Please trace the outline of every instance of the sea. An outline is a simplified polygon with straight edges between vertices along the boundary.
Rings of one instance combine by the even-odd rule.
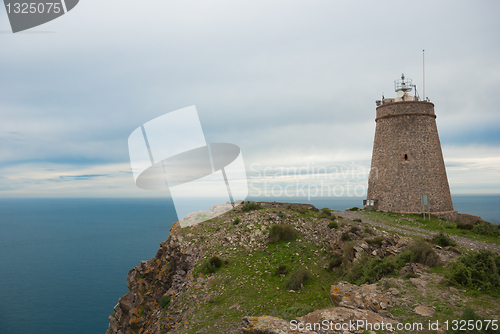
[[[108,318],[120,297],[127,293],[126,279],[129,270],[144,260],[154,257],[161,241],[167,239],[170,227],[177,219],[175,208],[170,198],[138,199],[74,199],[66,198],[40,199],[0,198],[0,334],[104,334],[108,327]],[[479,215],[485,220],[498,223],[500,219],[500,195],[466,196],[453,196],[454,208],[460,212]],[[276,198],[268,197],[251,199],[283,202],[310,203],[319,208],[327,207],[338,211],[355,206],[362,207],[362,199],[354,197],[338,198]]]

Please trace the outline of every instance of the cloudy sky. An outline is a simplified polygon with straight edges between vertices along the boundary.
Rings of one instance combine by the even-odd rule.
[[[327,167],[338,174],[327,182],[367,185],[363,171],[369,168],[375,128],[375,100],[396,95],[392,84],[404,71],[422,93],[422,49],[426,50],[426,94],[435,105],[438,127],[452,194],[500,194],[500,117],[497,98],[500,85],[500,2],[496,1],[249,1],[166,1],[82,0],[71,12],[53,21],[25,32],[12,34],[5,9],[0,7],[0,197],[132,197],[165,196],[161,193],[136,188],[130,169],[127,141],[130,134],[140,125],[163,114],[196,104],[207,142],[227,142],[240,146],[251,183],[261,188],[266,180],[271,184],[292,182],[297,175],[279,175],[283,168],[301,168],[314,175],[313,167]]]

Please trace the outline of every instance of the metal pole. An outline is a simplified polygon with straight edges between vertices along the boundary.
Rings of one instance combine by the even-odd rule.
[[[431,220],[430,215],[430,201],[429,199],[428,210],[428,216],[429,220],[428,218],[429,222]]]
[[[423,50],[423,100],[426,101],[425,88],[425,50]]]

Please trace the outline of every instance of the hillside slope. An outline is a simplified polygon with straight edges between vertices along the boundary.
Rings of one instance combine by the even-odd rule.
[[[445,247],[415,241],[415,231],[428,238],[437,231],[416,231],[409,225],[391,226],[391,214],[356,211],[334,212],[327,209],[319,210],[310,205],[260,202],[261,209],[244,212],[244,205],[214,219],[194,226],[180,228],[178,223],[173,225],[168,239],[162,243],[155,257],[138,265],[130,271],[127,280],[129,292],[120,299],[109,319],[110,323],[107,334],[152,333],[295,333],[302,327],[301,333],[353,333],[364,332],[358,328],[335,328],[333,324],[345,324],[363,320],[372,324],[422,324],[423,329],[416,327],[404,332],[413,333],[444,331],[444,321],[459,319],[465,306],[471,306],[477,314],[487,319],[500,320],[500,307],[496,284],[488,285],[490,293],[461,286],[448,276],[452,269],[443,265],[455,262],[468,251],[467,242]],[[410,255],[422,251],[427,246],[436,257],[429,264],[436,267],[432,269]],[[466,238],[458,237],[471,241],[472,248],[498,249],[499,245]],[[320,324],[326,321],[332,325],[328,328],[307,328],[307,324]],[[439,327],[428,330],[429,321],[439,321]],[[418,223],[415,218],[400,216],[410,222]],[[498,278],[499,264],[493,277],[493,284]],[[272,225],[289,226],[281,231]],[[424,260],[433,256],[426,253]],[[269,239],[273,232],[276,240]],[[387,219],[387,225],[380,221]]]

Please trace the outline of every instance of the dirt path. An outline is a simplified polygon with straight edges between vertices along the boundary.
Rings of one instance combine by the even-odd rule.
[[[404,224],[404,228],[401,228],[373,221],[367,218],[358,212],[345,211],[338,214],[341,216],[350,219],[361,219],[363,223],[367,223],[371,225],[383,228],[389,230],[394,231],[400,234],[409,235],[414,235],[423,237],[427,237],[438,234],[440,232],[431,231],[410,226]],[[475,250],[485,249],[498,252],[500,249],[500,245],[487,243],[462,237],[451,235],[449,235],[450,238],[456,241],[459,245],[468,249]]]

